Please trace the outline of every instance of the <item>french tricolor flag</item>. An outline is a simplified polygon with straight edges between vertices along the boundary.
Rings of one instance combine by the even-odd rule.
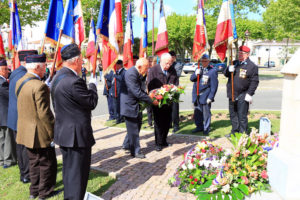
[[[110,69],[115,69],[115,65],[118,59],[119,50],[123,43],[123,38],[122,15],[122,8],[120,0],[102,0],[98,17],[97,28],[97,32],[102,38],[102,48],[103,58],[102,63],[104,72],[106,72]]]
[[[203,0],[199,0],[198,7],[197,17],[197,21],[196,25],[195,32],[193,47],[193,59],[196,61],[198,61],[202,56],[205,52],[207,48],[207,35],[205,18],[204,11],[204,2]]]
[[[237,35],[236,26],[234,18],[234,12],[232,0],[223,0],[223,1],[218,19],[214,47],[221,61],[225,61],[226,53],[228,45],[231,46],[234,41],[237,40]]]
[[[128,69],[134,66],[133,61],[133,47],[134,41],[133,37],[132,24],[132,14],[131,3],[129,3],[127,7],[127,12],[126,27],[124,43],[123,56],[123,63],[125,68]]]
[[[81,45],[85,38],[84,22],[83,18],[83,14],[82,9],[81,2],[80,0],[76,1],[76,0],[74,2],[74,26],[75,38],[75,42],[81,49]]]
[[[90,26],[89,37],[87,49],[86,53],[86,57],[90,59],[90,61],[91,63],[94,59],[95,51],[96,51],[95,47],[96,43],[96,33],[95,26],[93,18],[91,20]]]
[[[147,55],[147,51],[148,41],[147,37],[148,27],[147,28],[148,21],[147,8],[147,4],[146,0],[141,0],[140,11],[140,15],[142,18],[141,34],[140,45],[139,56],[140,58],[145,57],[146,59]]]
[[[168,53],[169,52],[168,47],[168,36],[167,29],[166,20],[164,12],[163,4],[163,0],[161,0],[160,3],[160,18],[158,31],[157,40],[156,42],[155,51],[158,56],[160,56],[164,53]]]

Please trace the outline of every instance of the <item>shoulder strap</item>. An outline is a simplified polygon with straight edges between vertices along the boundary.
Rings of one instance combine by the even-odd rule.
[[[18,89],[16,95],[18,97],[20,92],[22,88],[28,81],[36,79],[37,80],[39,79],[35,77],[30,77],[26,79],[25,79],[21,84]]]

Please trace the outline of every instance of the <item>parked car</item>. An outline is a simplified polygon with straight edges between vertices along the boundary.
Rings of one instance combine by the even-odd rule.
[[[186,63],[183,67],[183,71],[185,74],[192,73],[194,72],[197,66],[197,63]]]
[[[213,64],[214,68],[218,71],[217,72],[223,73],[223,72],[225,69],[227,67],[225,63],[216,63],[218,64]]]
[[[273,61],[269,61],[269,65],[267,61],[264,65],[264,67],[275,67],[275,62]]]

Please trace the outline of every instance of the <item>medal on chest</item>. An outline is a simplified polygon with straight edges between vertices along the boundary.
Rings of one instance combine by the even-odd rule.
[[[247,71],[246,69],[240,69],[239,77],[243,79],[245,79],[247,76],[246,77]]]

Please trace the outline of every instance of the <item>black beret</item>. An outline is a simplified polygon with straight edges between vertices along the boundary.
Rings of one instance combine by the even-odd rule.
[[[37,55],[38,53],[38,51],[36,50],[20,50],[22,51],[18,51],[18,55],[19,59],[21,62],[25,61],[25,58],[29,55]]]
[[[81,52],[77,45],[75,43],[71,43],[73,44],[65,45],[61,50],[61,56],[63,61],[65,61],[77,56],[81,54]]]
[[[0,60],[0,66],[7,66],[7,63],[5,59],[1,59],[3,60]]]
[[[133,55],[133,59],[138,59],[140,58],[136,55]]]
[[[116,63],[116,64],[121,65],[123,65],[123,61],[122,60],[118,60]]]
[[[26,57],[26,64],[31,63],[45,63],[46,61],[46,54],[42,53],[44,54],[34,55],[30,55]]]

